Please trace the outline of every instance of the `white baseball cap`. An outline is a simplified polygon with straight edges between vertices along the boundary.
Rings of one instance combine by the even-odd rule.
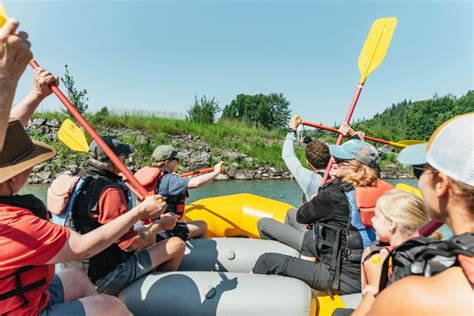
[[[398,159],[400,163],[407,165],[423,165],[428,163],[434,168],[444,173],[451,178],[469,185],[474,186],[474,112],[457,116],[447,121],[438,127],[432,135],[427,143],[414,145],[407,147],[400,152]]]

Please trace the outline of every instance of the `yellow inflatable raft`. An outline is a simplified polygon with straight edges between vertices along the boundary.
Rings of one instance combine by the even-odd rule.
[[[201,199],[186,206],[185,213],[185,220],[189,221],[196,220],[203,220],[207,222],[208,226],[208,237],[231,237],[244,236],[252,238],[259,238],[257,227],[257,223],[260,218],[265,217],[272,218],[283,223],[288,209],[293,207],[292,205],[282,202],[247,193],[232,195]],[[335,296],[332,298],[326,295],[317,297],[317,309],[315,315],[324,316],[330,316],[336,308],[355,307],[361,298],[361,294],[355,294],[346,296]]]

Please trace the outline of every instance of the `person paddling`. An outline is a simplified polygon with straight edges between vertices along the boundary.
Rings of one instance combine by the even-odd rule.
[[[335,157],[334,180],[323,186],[318,194],[298,209],[296,219],[300,224],[313,224],[313,230],[305,233],[301,254],[307,257],[313,257],[318,260],[313,262],[275,253],[267,253],[259,257],[253,269],[253,273],[266,274],[274,274],[298,278],[317,290],[332,293],[347,294],[360,292],[360,262],[363,251],[369,244],[375,240],[375,234],[371,223],[376,201],[385,192],[392,189],[391,185],[379,179],[374,169],[378,155],[377,150],[371,145],[360,140],[354,139],[340,145],[329,145],[330,152]]]
[[[379,295],[369,293],[370,307],[353,315],[473,315],[474,257],[474,146],[472,135],[474,135],[474,112],[449,119],[437,128],[426,144],[414,145],[406,148],[400,152],[399,161],[407,165],[412,165],[430,217],[436,220],[447,224],[453,232],[453,237],[448,240],[437,241],[423,237],[419,237],[405,242],[392,252],[384,262],[384,268],[390,261],[393,267],[391,272],[387,269],[382,271]],[[404,304],[392,304],[402,300]]]
[[[185,244],[178,238],[173,238],[159,243],[155,242],[157,232],[163,229],[170,229],[176,224],[176,217],[164,215],[157,221],[144,227],[140,227],[141,234],[132,228],[118,238],[115,243],[90,258],[88,270],[89,277],[100,293],[116,295],[125,287],[138,278],[157,268],[162,271],[175,271],[178,267],[184,254]],[[121,173],[94,140],[89,147],[90,159],[86,167],[77,174],[84,183],[77,194],[72,207],[72,224],[82,234],[86,234],[100,228],[117,218],[128,213],[131,208],[131,195],[122,179]],[[104,136],[103,140],[123,162],[135,151],[133,147],[112,136]]]
[[[300,116],[293,116],[290,121],[289,126],[289,131],[284,143],[282,155],[286,165],[304,193],[303,196],[303,204],[315,196],[318,192],[326,167],[329,164],[330,154],[328,146],[324,143],[317,140],[310,140],[306,147],[305,151],[306,161],[310,169],[303,167],[294,150],[294,142],[296,138],[297,129],[302,126]],[[301,252],[303,247],[305,233],[307,232],[308,228],[306,224],[298,223],[296,219],[297,209],[291,207],[286,213],[284,224],[272,218],[262,218],[257,222],[257,226],[261,239],[276,240],[285,244]],[[363,140],[365,134],[362,132],[356,132],[347,124],[343,122],[338,130],[344,135],[350,135],[352,139]],[[303,254],[300,257],[305,258]]]
[[[185,158],[185,155],[170,145],[160,145],[153,151],[152,158],[153,163],[151,167],[145,167],[137,171],[135,176],[140,183],[150,192],[155,192],[166,198],[167,204],[166,214],[176,214],[179,220],[174,228],[162,231],[157,236],[157,240],[162,240],[176,236],[185,241],[189,239],[206,237],[207,233],[207,225],[205,221],[200,220],[188,222],[184,222],[183,214],[184,216],[185,201],[188,195],[188,189],[195,189],[204,186],[218,176],[221,172],[223,161],[216,164],[212,172],[191,178],[181,178],[175,172],[178,167],[179,161]]]
[[[99,295],[83,271],[76,269],[63,270],[55,273],[54,264],[75,260],[84,260],[102,251],[111,245],[131,228],[137,220],[158,216],[164,211],[166,204],[157,200],[157,196],[149,197],[142,203],[116,219],[89,233],[81,235],[69,229],[50,222],[47,210],[42,201],[32,195],[16,195],[26,183],[34,166],[47,161],[55,155],[55,149],[41,142],[31,141],[19,120],[11,120],[8,124],[4,149],[0,154],[0,232],[0,315],[102,315],[106,314],[121,315],[131,315],[124,304],[116,298],[108,295]]]

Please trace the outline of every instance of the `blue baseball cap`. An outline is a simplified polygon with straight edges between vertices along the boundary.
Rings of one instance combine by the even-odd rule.
[[[357,139],[353,139],[348,141],[341,145],[328,145],[331,154],[336,158],[346,160],[356,160],[372,168],[376,167],[376,162],[378,158],[378,153],[375,147],[363,141]]]

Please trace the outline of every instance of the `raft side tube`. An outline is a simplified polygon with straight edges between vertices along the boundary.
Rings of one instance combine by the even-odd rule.
[[[255,264],[260,255],[269,252],[279,253],[296,257],[300,256],[298,251],[277,241],[239,238],[213,238],[211,239],[200,239],[190,240],[186,242],[186,250],[179,269],[181,271],[207,271],[230,272],[250,272]]]
[[[225,237],[246,236],[252,238],[259,238],[257,227],[258,220],[263,217],[272,218],[280,222],[284,222],[287,210],[294,207],[287,203],[247,193],[237,194],[201,199],[186,206],[185,211],[185,217],[186,221],[202,220],[206,221],[208,228],[208,237]]]
[[[277,276],[258,275],[239,273],[193,272],[169,272],[150,274],[136,281],[122,291],[119,297],[135,316],[156,314],[163,315],[221,315],[230,316],[255,315],[284,316],[314,315],[316,311],[316,302],[312,296],[311,289],[303,282],[296,279]]]

